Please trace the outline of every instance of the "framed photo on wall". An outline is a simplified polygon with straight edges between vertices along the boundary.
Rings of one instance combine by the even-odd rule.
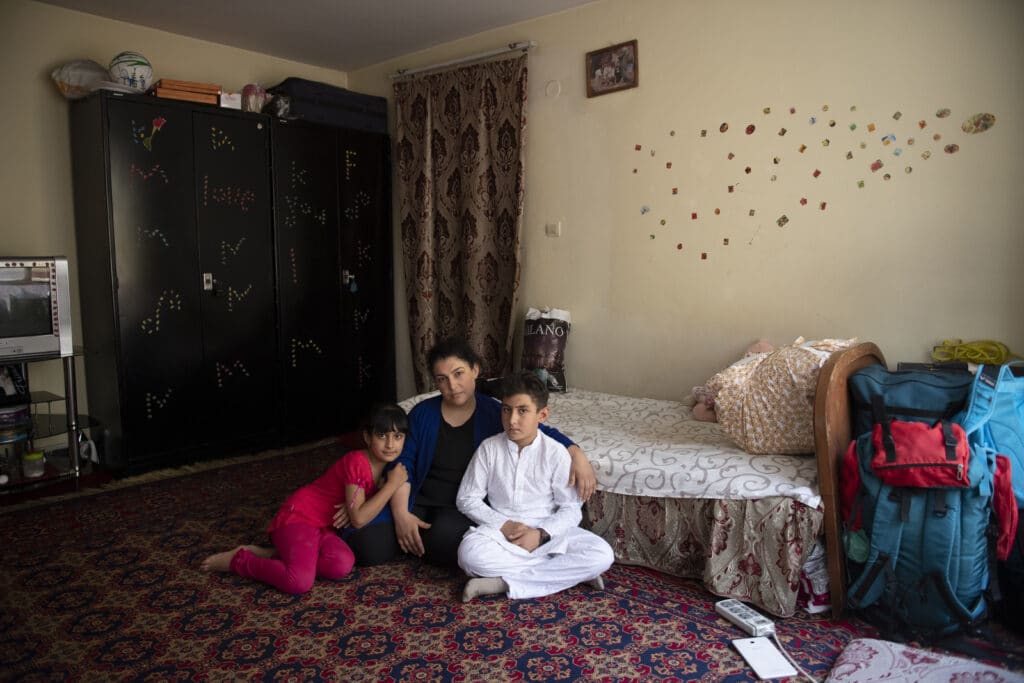
[[[586,53],[585,61],[587,97],[593,97],[638,86],[637,40],[629,41]]]

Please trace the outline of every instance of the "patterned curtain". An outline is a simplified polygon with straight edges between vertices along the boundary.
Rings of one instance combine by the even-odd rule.
[[[518,291],[520,238],[523,209],[523,156],[527,86],[526,56],[486,62],[395,83],[398,194],[413,362],[417,391],[424,391],[432,386],[431,370],[426,367],[426,354],[435,342],[451,335],[464,337],[483,358],[482,376],[496,376],[511,371],[512,313]]]

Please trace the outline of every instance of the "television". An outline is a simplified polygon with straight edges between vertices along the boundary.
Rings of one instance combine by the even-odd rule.
[[[27,357],[63,357],[73,355],[68,260],[61,256],[45,257],[0,257],[0,363]]]

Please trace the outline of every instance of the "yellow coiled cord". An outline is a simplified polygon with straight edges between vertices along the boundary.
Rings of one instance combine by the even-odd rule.
[[[1010,351],[1006,344],[998,341],[988,340],[981,340],[965,342],[959,339],[945,340],[939,345],[933,347],[933,359],[937,361],[964,361],[979,364],[996,365],[1004,363],[1011,358],[1020,358]]]

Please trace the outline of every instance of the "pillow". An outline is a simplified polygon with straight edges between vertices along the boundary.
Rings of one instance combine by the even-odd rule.
[[[544,381],[549,391],[562,392],[567,390],[564,363],[564,354],[571,323],[571,317],[568,311],[557,309],[548,309],[540,310],[530,307],[526,315],[521,363],[521,369],[532,371]]]
[[[831,354],[852,345],[856,339],[841,340],[829,339],[807,342],[801,336],[791,344],[767,353],[754,354],[734,364],[711,379],[708,384],[715,392],[715,409],[718,421],[727,435],[740,447],[752,454],[808,454],[814,452],[813,408],[819,370]]]

